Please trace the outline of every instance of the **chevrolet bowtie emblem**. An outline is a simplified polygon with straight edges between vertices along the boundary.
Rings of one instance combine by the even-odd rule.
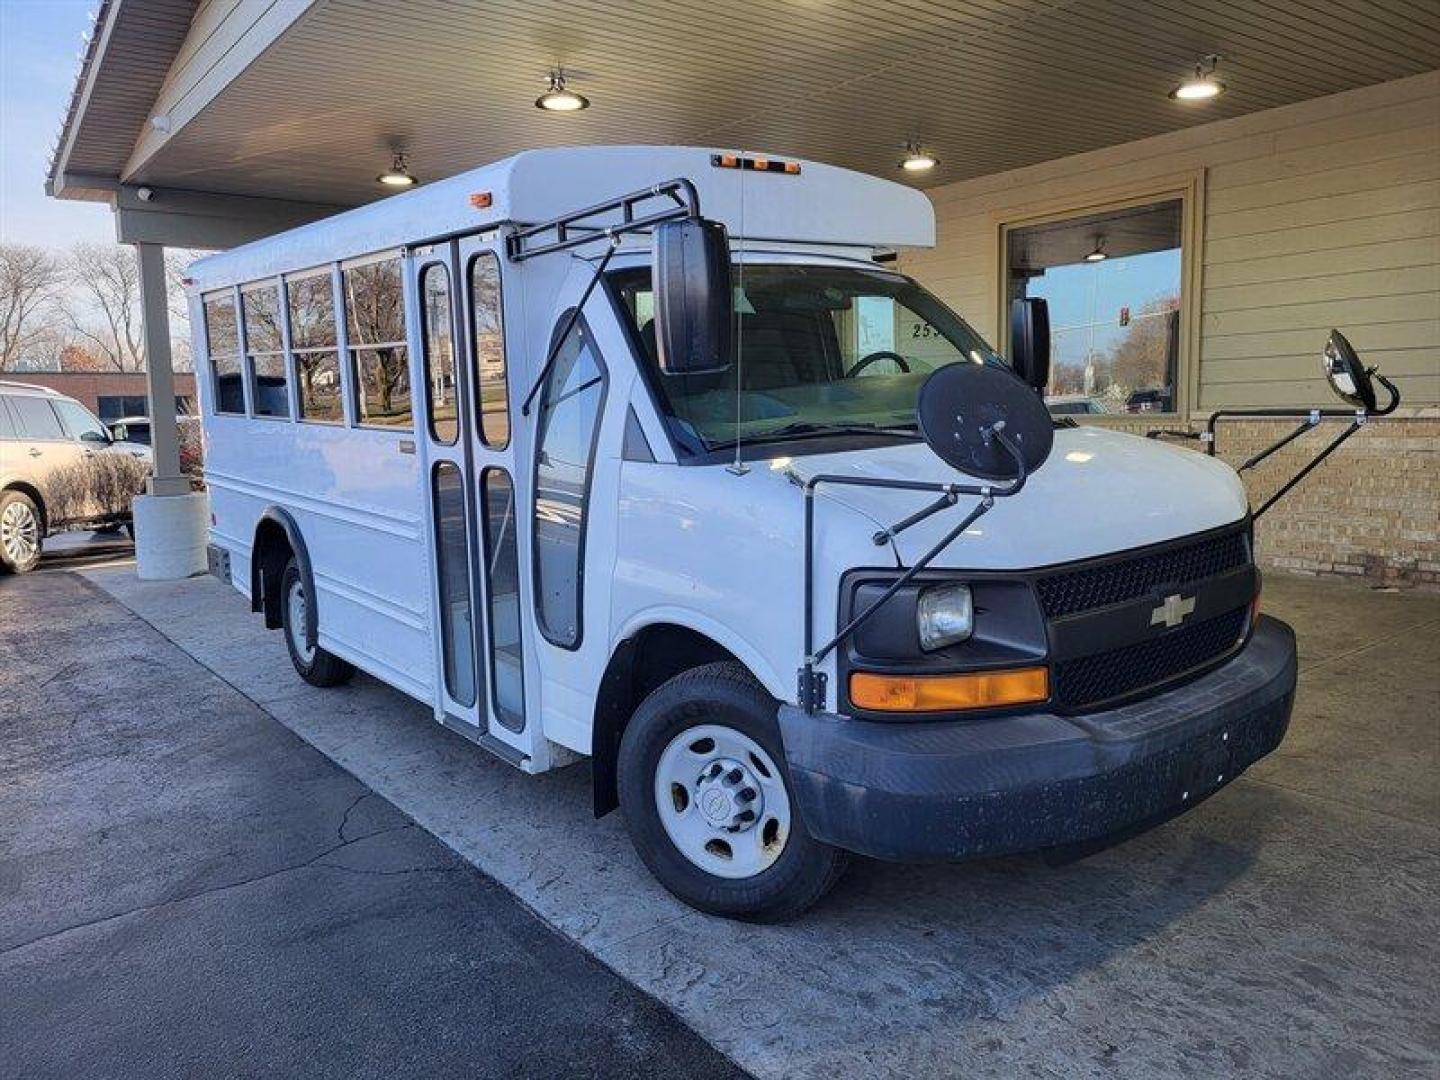
[[[1162,625],[1168,628],[1173,628],[1181,624],[1185,618],[1195,610],[1196,602],[1194,597],[1184,597],[1179,594],[1171,594],[1165,598],[1161,604],[1152,611],[1150,622],[1151,626]]]

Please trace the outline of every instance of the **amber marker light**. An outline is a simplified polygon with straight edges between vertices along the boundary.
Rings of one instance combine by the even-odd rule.
[[[1033,667],[950,675],[894,676],[863,672],[853,673],[850,678],[850,701],[857,708],[873,711],[912,712],[952,711],[998,707],[1043,702],[1049,695],[1047,667]]]

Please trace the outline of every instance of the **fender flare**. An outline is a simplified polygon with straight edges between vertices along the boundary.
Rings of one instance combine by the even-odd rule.
[[[307,646],[313,648],[318,647],[318,604],[310,558],[300,530],[292,515],[282,507],[272,505],[266,507],[257,520],[255,531],[257,538],[263,525],[268,522],[278,526],[284,533],[297,563],[306,598],[304,635]],[[250,590],[252,612],[264,611],[265,596],[262,586],[260,559],[253,557],[253,545],[250,563]]]

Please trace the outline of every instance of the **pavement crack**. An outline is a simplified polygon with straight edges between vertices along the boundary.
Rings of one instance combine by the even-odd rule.
[[[414,827],[409,823],[349,840],[343,840],[302,861],[234,881],[140,905],[121,911],[72,924],[37,936],[0,950],[0,958],[29,947],[76,931],[98,926],[128,917],[223,893],[320,864],[328,868],[345,869],[331,864],[322,864],[321,860],[348,846],[384,833]]]
[[[337,838],[342,842],[347,842],[345,831],[352,814],[364,800],[373,796],[375,792],[369,791],[364,791],[353,800],[343,813],[342,818],[337,829]]]

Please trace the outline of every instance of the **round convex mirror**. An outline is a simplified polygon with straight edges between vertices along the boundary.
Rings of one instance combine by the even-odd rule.
[[[1365,369],[1347,338],[1338,330],[1332,330],[1322,353],[1322,369],[1334,393],[1349,405],[1371,412],[1377,411],[1377,402],[1374,388],[1370,375]]]
[[[919,392],[916,413],[920,432],[932,450],[952,467],[983,480],[1008,481],[1017,477],[1016,459],[992,434],[997,423],[1003,422],[1003,433],[1015,444],[1024,461],[1027,475],[1036,471],[1048,457],[1053,444],[1054,424],[1040,396],[1014,374],[1000,368],[961,362],[940,367],[929,376]]]

